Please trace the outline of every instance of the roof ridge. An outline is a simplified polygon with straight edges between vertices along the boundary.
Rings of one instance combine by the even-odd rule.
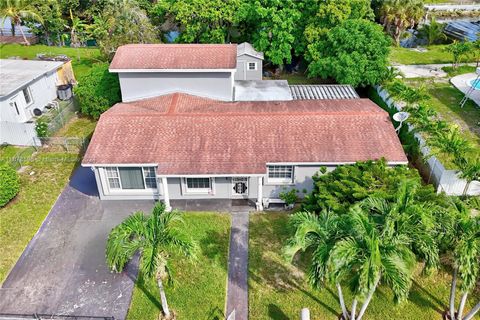
[[[332,111],[324,112],[307,112],[303,111],[293,112],[207,112],[176,112],[175,109],[177,101],[173,99],[166,112],[133,113],[125,112],[109,114],[109,116],[140,117],[147,116],[151,117],[176,116],[208,117],[215,116],[260,116],[262,115],[267,116],[290,116],[294,115],[299,116],[307,115],[310,116],[314,115],[323,116],[356,116],[360,117],[367,116],[386,116],[386,114],[382,112],[364,112],[360,113],[356,112],[336,112]]]

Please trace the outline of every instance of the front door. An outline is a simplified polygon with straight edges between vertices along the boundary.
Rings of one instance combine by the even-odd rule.
[[[248,196],[248,178],[246,177],[232,177],[232,195],[235,197],[244,197]]]

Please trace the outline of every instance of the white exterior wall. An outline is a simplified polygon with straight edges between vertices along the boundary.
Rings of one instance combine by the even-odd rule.
[[[37,108],[43,111],[46,105],[57,98],[57,89],[56,87],[58,82],[57,71],[48,73],[13,93],[7,96],[0,98],[0,121],[5,121],[10,122],[21,123],[29,121],[33,116],[33,109]],[[22,90],[23,88],[28,88],[32,101],[28,106],[26,102]],[[16,102],[19,113],[18,115],[15,108],[11,103]]]
[[[233,75],[234,71],[229,72],[120,72],[119,76],[122,98],[124,102],[149,98],[172,93],[179,92],[220,100],[229,101],[233,101]]]

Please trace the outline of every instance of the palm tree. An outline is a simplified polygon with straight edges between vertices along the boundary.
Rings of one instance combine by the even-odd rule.
[[[480,309],[480,302],[471,309],[469,313],[463,316],[463,314],[469,292],[473,290],[479,278],[480,260],[480,218],[471,217],[467,207],[458,201],[455,206],[453,233],[451,237],[452,241],[451,247],[453,248],[453,269],[452,280],[449,303],[449,315],[451,320],[471,320]],[[461,280],[460,289],[462,294],[458,309],[455,309],[455,294],[458,280]]]
[[[445,49],[445,51],[451,53],[452,55],[452,66],[455,70],[457,68],[459,63],[462,58],[463,57],[468,54],[473,50],[473,46],[471,43],[463,41],[459,42],[455,40],[452,44],[448,45]]]
[[[106,247],[106,261],[112,271],[121,272],[124,268],[127,262],[131,260],[138,250],[142,253],[140,268],[143,275],[147,277],[155,277],[159,289],[163,313],[167,319],[171,319],[171,313],[169,309],[163,285],[164,278],[172,279],[168,262],[168,258],[170,253],[175,250],[180,252],[189,257],[194,257],[196,246],[194,242],[182,235],[175,224],[184,221],[176,211],[167,212],[163,203],[155,204],[151,215],[147,216],[142,212],[135,212],[112,230],[109,235]]]
[[[444,28],[443,24],[437,22],[435,18],[436,17],[433,17],[430,22],[431,23],[423,25],[421,29],[419,31],[419,35],[423,38],[427,40],[427,44],[430,45],[440,42],[444,41],[448,38],[447,37],[443,32]]]
[[[455,155],[455,157],[464,157],[465,154],[471,150],[471,145],[469,141],[463,138],[457,125],[450,125],[447,129],[438,131],[434,134],[436,135],[434,139],[430,139],[431,146],[438,148],[442,152],[449,154]]]
[[[300,212],[292,215],[289,221],[292,228],[296,231],[293,237],[289,240],[287,245],[284,249],[285,256],[288,260],[292,261],[296,253],[312,248],[313,252],[311,265],[309,269],[309,279],[310,283],[313,287],[318,288],[328,283],[328,272],[327,263],[330,257],[331,252],[337,240],[341,239],[343,230],[340,226],[341,220],[339,216],[329,211],[323,211],[318,215],[308,212]],[[341,286],[339,282],[333,283],[337,288],[341,310],[344,319],[348,319],[348,314]]]
[[[460,165],[461,171],[459,175],[462,178],[467,180],[467,182],[463,191],[463,196],[466,196],[468,192],[469,187],[472,181],[476,180],[480,180],[480,157],[477,157],[473,159],[468,159],[461,157],[457,157],[460,158],[456,161],[461,164]]]
[[[19,28],[23,38],[26,45],[30,45],[30,43],[26,37],[21,26],[22,23],[26,20],[30,20],[38,22],[43,23],[42,17],[37,14],[35,10],[30,1],[26,0],[2,0],[0,7],[0,17],[2,20],[2,26],[8,17],[12,23],[12,35],[14,35],[15,27]]]
[[[380,18],[386,31],[389,31],[392,35],[397,45],[400,43],[400,38],[405,30],[410,27],[414,27],[424,16],[424,8],[422,0],[385,0],[380,8]]]

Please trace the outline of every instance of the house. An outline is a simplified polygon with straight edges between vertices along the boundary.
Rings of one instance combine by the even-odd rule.
[[[148,98],[177,92],[181,92],[219,100],[232,101],[234,96],[234,76],[236,69],[237,45],[193,44],[133,44],[119,47],[116,52],[109,69],[112,72],[118,73],[123,101],[125,102]]]
[[[263,65],[264,56],[262,52],[256,51],[250,43],[245,42],[238,45],[237,48],[237,62],[236,71],[234,79],[237,80],[262,80]]]
[[[34,128],[34,117],[42,113],[48,104],[57,98],[57,86],[74,80],[73,73],[70,62],[58,61],[26,60],[6,59],[0,59],[0,144],[6,143],[17,145],[32,145],[33,139],[36,135]]]
[[[172,200],[199,199],[250,199],[260,211],[264,205],[277,198],[284,187],[310,191],[313,186],[311,177],[324,165],[329,171],[340,165],[385,157],[390,165],[407,164],[407,160],[388,114],[368,99],[344,99],[231,102],[216,100],[180,93],[174,93],[131,102],[118,103],[101,116],[82,164],[94,170],[100,199],[148,199],[163,200],[169,208]]]

